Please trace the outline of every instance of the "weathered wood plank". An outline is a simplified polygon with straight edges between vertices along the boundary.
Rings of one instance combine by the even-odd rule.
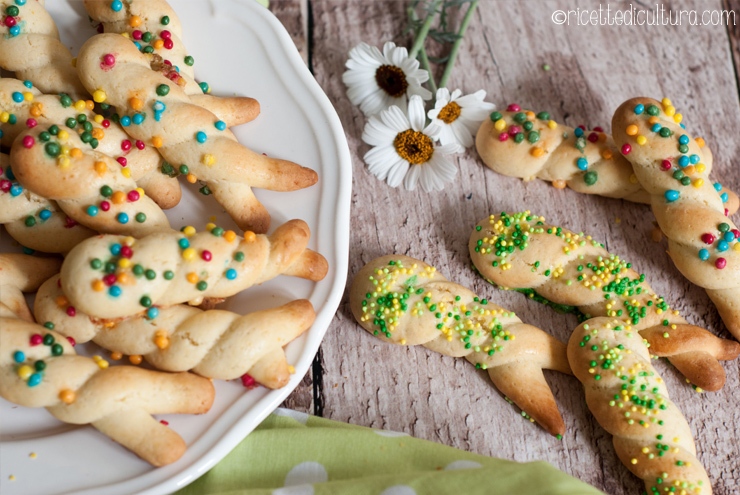
[[[450,278],[517,312],[525,321],[540,326],[565,341],[576,322],[572,317],[556,315],[516,294],[495,291],[471,272],[466,240],[473,225],[492,211],[529,209],[574,230],[585,230],[647,274],[650,283],[691,321],[727,336],[706,294],[683,279],[664,254],[665,246],[651,241],[652,217],[647,206],[559,191],[539,181],[527,183],[498,176],[481,165],[473,151],[458,158],[459,176],[443,192],[431,194],[392,189],[366,172],[361,156],[370,148],[360,141],[365,118],[347,99],[341,79],[348,50],[361,41],[381,46],[386,39],[409,46],[409,40],[401,34],[405,25],[405,1],[313,0],[314,40],[312,56],[315,75],[336,108],[344,125],[355,164],[349,273],[351,278],[366,261],[383,254],[403,253],[429,262]],[[740,170],[730,165],[738,150],[738,97],[727,30],[722,26],[557,26],[550,20],[553,10],[586,8],[575,1],[550,2],[483,2],[469,29],[450,87],[470,92],[483,88],[500,108],[513,101],[538,110],[546,109],[565,123],[609,126],[612,111],[624,100],[635,95],[669,96],[685,115],[688,127],[706,138],[715,155],[717,175],[734,190],[740,189]],[[506,403],[484,375],[465,363],[421,349],[390,346],[365,333],[355,324],[344,300],[322,346],[324,416],[353,423],[398,430],[475,452],[519,460],[543,459],[610,494],[638,493],[643,487],[614,456],[610,437],[591,419],[576,379],[552,373],[548,377],[569,429],[561,443],[522,419],[515,408]],[[740,375],[737,362],[727,364],[728,381],[724,391],[697,396],[665,363],[656,363],[695,432],[700,455],[718,494],[735,493],[740,481],[736,452],[740,449]],[[721,2],[681,3],[679,8],[720,9]]]

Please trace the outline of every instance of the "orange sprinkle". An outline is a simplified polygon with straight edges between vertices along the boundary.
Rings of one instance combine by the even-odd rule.
[[[186,180],[190,183],[192,184],[196,182],[197,181],[197,177],[193,174],[192,173],[188,173],[186,177]]]
[[[535,157],[540,157],[544,155],[545,153],[545,151],[540,147],[533,147],[530,152],[531,155]]]
[[[152,45],[155,49],[160,49],[164,47],[164,40],[160,39],[156,39]]]
[[[123,355],[121,352],[112,352],[110,356],[112,360],[117,360],[115,361],[122,359]]]
[[[130,357],[129,355],[129,360],[131,363],[132,364],[137,365],[141,364],[142,360],[142,356],[140,355],[131,355]]]
[[[223,235],[224,239],[228,241],[229,242],[233,242],[236,238],[236,234],[235,232],[231,230],[226,230]]]
[[[163,146],[163,141],[161,137],[159,136],[155,136],[153,137],[152,138],[152,146],[156,148],[159,148]]]
[[[256,235],[254,232],[250,231],[245,231],[244,234],[244,240],[247,242],[254,242],[256,239]]]
[[[161,351],[169,347],[170,342],[166,331],[158,331],[154,339],[155,344]]]
[[[567,183],[563,180],[553,180],[552,183],[553,187],[557,189],[562,189],[566,188]]]
[[[602,149],[601,155],[605,160],[609,160],[612,159],[613,155],[613,152],[609,149],[604,149],[603,151]]]
[[[72,148],[70,151],[69,156],[73,158],[81,158],[83,154],[81,149],[77,148]]]
[[[694,139],[696,140],[695,141],[700,148],[703,148],[705,145],[706,144],[704,139],[702,137],[698,137]]]
[[[106,173],[108,169],[106,163],[102,161],[98,161],[94,163],[94,168],[97,173],[102,176]]]
[[[86,109],[92,111],[94,108],[95,104],[93,100],[87,100],[86,99],[85,104]]]
[[[194,284],[198,282],[198,277],[197,273],[193,272],[191,272],[186,275],[186,280],[191,283]]]
[[[30,112],[31,116],[36,117],[42,116],[41,115],[43,111],[43,105],[40,103],[34,103],[31,107]]]
[[[141,25],[142,21],[141,16],[140,18],[138,15],[134,15],[130,17],[128,22],[130,27],[136,28],[137,27]]]
[[[128,282],[129,282],[130,277],[129,276],[127,273],[123,272],[124,273],[119,273],[117,276],[117,282],[121,284],[125,284]]]
[[[61,295],[57,297],[55,301],[58,307],[59,306],[60,307],[68,305],[68,300],[65,295]]]
[[[183,87],[187,84],[184,78],[180,77],[182,78],[177,79],[177,82],[178,86]]]
[[[114,192],[111,198],[113,203],[116,204],[121,204],[125,202],[126,200],[126,195],[124,192],[120,191],[115,191],[117,192]]]
[[[128,101],[129,106],[133,109],[138,111],[142,109],[144,105],[144,102],[140,99],[136,97],[131,97]]]
[[[101,280],[96,280],[92,282],[92,289],[97,292],[101,292],[105,290],[105,285],[103,281]]]
[[[102,128],[94,128],[91,133],[93,137],[99,140],[103,139],[105,134]]]
[[[59,396],[58,396],[61,401],[66,404],[72,404],[76,399],[76,395],[75,391],[68,389],[64,389],[59,392]]]
[[[692,175],[696,172],[694,165],[689,165],[683,168],[683,172],[687,175],[691,176]]]
[[[535,114],[533,111],[529,110],[525,112],[525,114],[527,117],[527,118],[531,120],[535,118]]]
[[[627,135],[632,136],[636,135],[637,134],[639,130],[637,125],[633,124],[632,124],[628,126],[627,127],[625,131]]]
[[[651,125],[658,123],[659,120],[657,116],[652,116],[648,119],[648,123]]]

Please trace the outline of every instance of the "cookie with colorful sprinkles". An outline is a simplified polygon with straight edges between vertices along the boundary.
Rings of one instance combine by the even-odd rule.
[[[543,375],[543,370],[548,369],[570,374],[563,344],[538,328],[525,324],[513,313],[477,296],[468,289],[449,281],[431,266],[421,261],[402,255],[390,255],[375,259],[364,266],[355,277],[350,288],[350,307],[356,320],[364,329],[383,340],[402,345],[421,345],[441,354],[464,358],[479,369],[486,370],[493,383],[505,396],[522,409],[524,415],[539,424],[552,435],[563,435],[565,426],[550,389]]]
[[[476,136],[476,148],[481,159],[487,167],[502,175],[529,180],[536,178],[550,182],[555,188],[562,189],[567,187],[581,193],[617,198],[640,203],[650,203],[650,197],[640,184],[629,161],[622,156],[612,137],[599,126],[590,130],[582,125],[574,128],[558,123],[545,111],[535,113],[516,104],[510,104],[505,111],[495,111],[482,123]],[[727,206],[733,214],[740,205],[737,195],[727,190],[728,196]],[[707,173],[711,171],[711,156],[704,161]]]
[[[521,291],[537,300],[565,311],[577,312],[581,319],[606,316],[617,319],[626,330],[637,332],[649,343],[651,355],[667,358],[698,390],[717,391],[725,384],[726,374],[719,360],[734,360],[740,353],[740,344],[734,341],[718,338],[705,329],[690,324],[648,285],[643,274],[637,273],[630,263],[608,252],[603,245],[590,236],[546,223],[544,218],[525,211],[490,216],[477,224],[470,236],[469,249],[475,269],[488,281],[501,287]]]
[[[620,461],[635,475],[644,481],[647,494],[654,495],[667,493],[679,495],[712,495],[712,485],[704,468],[698,458],[690,427],[680,410],[671,400],[664,382],[652,365],[648,348],[640,334],[627,328],[621,320],[608,317],[597,317],[579,325],[572,334],[567,347],[568,359],[574,374],[584,386],[587,405],[599,424],[613,436],[613,444]]]
[[[233,232],[209,223],[204,231],[198,232],[191,226],[183,228],[181,232],[163,231],[138,239],[121,236],[97,236],[81,243],[68,254],[62,267],[61,276],[63,290],[72,305],[93,317],[104,318],[119,318],[143,313],[153,306],[164,306],[182,303],[200,304],[206,297],[221,298],[230,296],[282,274],[318,281],[326,275],[328,267],[325,257],[307,248],[310,237],[309,226],[303,220],[291,220],[280,226],[270,235],[246,233],[243,238]]]
[[[625,158],[632,163],[637,178],[651,197],[651,206],[658,223],[668,240],[668,254],[680,272],[692,282],[706,289],[727,328],[736,338],[740,339],[740,231],[728,216],[725,204],[729,196],[720,184],[710,181],[706,168],[706,159],[702,142],[693,138],[677,116],[676,109],[666,97],[661,102],[643,97],[627,100],[615,112],[612,123],[615,141]]]
[[[163,75],[150,69],[151,58],[139,51],[133,43],[120,35],[102,34],[89,39],[80,51],[77,66],[83,84],[94,92],[99,90],[105,94],[106,101],[118,108],[121,123],[130,136],[158,149],[168,163],[176,167],[185,166],[193,177],[206,183],[213,195],[242,229],[262,233],[268,230],[270,219],[269,214],[250,188],[255,187],[279,191],[292,191],[311,186],[317,182],[318,177],[315,171],[288,161],[272,158],[252,151],[239,143],[223,121],[212,113],[194,103],[180,87]],[[132,106],[132,94],[138,105]]]
[[[291,367],[286,359],[283,347],[301,335],[311,327],[315,318],[313,306],[307,299],[296,300],[280,306],[242,315],[222,310],[204,310],[188,305],[175,305],[162,308],[151,306],[145,314],[119,320],[103,320],[90,317],[69,304],[61,289],[58,276],[53,276],[40,287],[35,300],[34,313],[38,321],[52,323],[56,331],[81,343],[92,341],[115,354],[141,356],[156,369],[173,372],[192,371],[204,377],[225,380],[242,378],[244,383],[255,382],[272,389],[286,385],[291,375]]]

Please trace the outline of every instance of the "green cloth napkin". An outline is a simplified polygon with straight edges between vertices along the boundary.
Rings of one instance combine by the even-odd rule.
[[[181,495],[312,495],[334,494],[371,495],[479,494],[494,495],[604,495],[597,490],[541,461],[521,463],[477,455],[432,442],[413,438],[405,434],[350,425],[286,409],[278,409],[259,426],[226,457],[205,475],[176,494]]]

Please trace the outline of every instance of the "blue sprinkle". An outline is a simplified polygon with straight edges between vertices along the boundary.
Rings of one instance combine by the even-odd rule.
[[[574,135],[578,138],[582,137],[584,133],[583,129],[582,129],[579,127],[578,127],[574,129]]]
[[[2,129],[0,129],[0,137],[1,139],[4,135],[4,133]]]
[[[35,253],[35,250],[24,246],[22,249],[23,254],[31,255]]]
[[[686,127],[684,123],[680,123],[679,126],[683,129],[684,129],[685,131]]]
[[[727,251],[729,248],[729,243],[724,240],[722,240],[718,242],[716,247],[717,251],[722,252]]]
[[[15,184],[11,186],[10,191],[11,196],[16,197],[20,195],[23,191],[23,187],[19,184]]]
[[[709,259],[710,255],[709,251],[706,249],[701,249],[698,254],[698,256],[702,261],[706,261]]]
[[[660,131],[662,127],[659,123],[655,123],[651,128],[652,132],[656,133]]]
[[[110,248],[110,251],[112,255],[116,256],[120,254],[122,246],[118,243],[114,243]]]
[[[232,280],[236,279],[237,275],[237,271],[235,269],[231,268],[232,269],[228,269],[225,273],[225,275],[228,280]]]
[[[637,104],[634,110],[635,115],[636,114],[638,114],[638,115],[643,113],[645,108],[643,104]]]
[[[21,363],[25,361],[25,354],[21,351],[15,351],[13,355],[13,358],[16,363]]]
[[[122,291],[120,287],[115,285],[109,288],[108,292],[110,296],[114,297],[118,297],[121,295]]]
[[[213,125],[220,131],[223,131],[227,128],[226,123],[220,120]]]
[[[208,83],[204,82],[200,82],[199,85],[201,89],[204,94],[209,92],[210,89]]]
[[[24,97],[22,93],[18,92],[13,92],[12,94],[12,98],[14,102],[18,103],[22,103],[24,101]]]
[[[128,223],[129,219],[129,216],[124,212],[122,212],[118,214],[116,218],[119,223],[124,224]]]
[[[721,183],[717,182],[713,184],[714,189],[718,192],[720,192],[722,190],[722,186]]]
[[[120,120],[120,124],[125,127],[129,126],[131,123],[131,118],[128,116],[122,116]]]
[[[10,166],[5,169],[6,178],[7,177],[10,181],[15,180],[15,177],[11,167]]]
[[[695,164],[699,163],[700,159],[700,157],[696,154],[691,154],[689,158],[691,164]]]
[[[10,114],[8,121],[8,124],[13,125],[15,125],[17,122],[17,118],[15,114]]]
[[[196,133],[196,140],[201,144],[205,143],[207,140],[207,136],[205,132],[201,131],[200,131]]]
[[[19,35],[21,31],[21,30],[19,25],[15,25],[9,29],[9,33],[11,37],[14,37]]]
[[[159,122],[161,120],[162,112],[155,111],[154,114],[154,118],[156,122]]]
[[[147,318],[151,320],[156,318],[158,316],[159,312],[158,308],[154,307],[149,307],[146,312]]]
[[[139,125],[143,123],[145,119],[145,114],[139,113],[137,113],[133,115],[132,121],[135,125]]]
[[[23,83],[28,89],[32,89],[33,85],[31,81],[27,80],[26,79]]]
[[[122,2],[119,0],[114,0],[111,4],[111,8],[113,11],[118,12],[122,10],[123,6]]]
[[[155,103],[153,105],[153,109],[156,111],[163,111],[166,109],[166,105],[161,101],[155,101]]]
[[[21,6],[25,5],[27,0],[15,0],[16,5]]]
[[[179,66],[174,66],[175,71],[178,73],[180,72]]]
[[[133,42],[139,51],[143,50],[142,49],[142,45],[137,41],[133,41]]]
[[[35,373],[31,374],[28,380],[27,385],[30,387],[34,387],[40,384],[42,380],[42,376],[41,373]]]
[[[720,197],[723,203],[725,203],[729,200],[729,196],[728,193],[725,192],[720,195]]]
[[[178,240],[179,247],[182,249],[185,249],[189,247],[190,245],[189,241],[185,238],[182,238]]]
[[[577,160],[576,164],[579,170],[585,171],[588,167],[588,162],[586,158],[582,157],[581,157]]]
[[[679,191],[675,190],[667,190],[665,193],[665,197],[666,201],[670,203],[675,201],[679,199],[680,195]]]
[[[689,143],[689,137],[686,135],[684,134],[679,137],[679,144],[684,145],[690,144]]]
[[[684,155],[682,155],[678,160],[678,165],[683,168],[689,165],[689,160],[688,156]]]
[[[46,221],[47,220],[52,216],[52,212],[51,211],[47,209],[44,209],[39,212],[39,217],[42,221]]]
[[[725,232],[723,237],[725,241],[730,242],[734,241],[735,239],[735,234],[731,231],[727,231],[729,232]]]
[[[86,211],[89,216],[93,217],[97,215],[98,213],[98,207],[94,205],[91,205],[87,207]]]

